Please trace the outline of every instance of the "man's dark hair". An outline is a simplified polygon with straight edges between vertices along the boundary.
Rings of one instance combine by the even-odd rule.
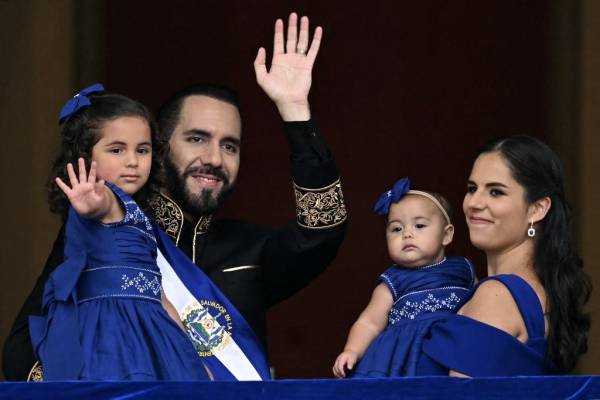
[[[190,96],[205,96],[228,103],[236,107],[239,112],[240,108],[237,92],[231,88],[224,85],[205,83],[189,85],[177,92],[164,102],[160,108],[158,114],[158,124],[161,137],[168,142],[179,120],[181,110],[184,100]]]

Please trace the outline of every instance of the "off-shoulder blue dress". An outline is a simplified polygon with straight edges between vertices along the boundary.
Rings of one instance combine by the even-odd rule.
[[[536,375],[554,374],[555,370],[551,362],[546,359],[547,343],[545,336],[545,326],[542,306],[533,288],[525,281],[516,275],[497,275],[483,280],[478,284],[490,279],[498,280],[507,287],[516,303],[527,329],[528,339],[526,343],[521,342],[511,335],[499,329],[464,316],[455,315],[432,325],[422,344],[422,352],[415,375],[447,375],[450,369],[474,377]],[[476,287],[463,301],[469,301],[476,289]]]
[[[416,375],[421,353],[422,340],[434,323],[450,315],[468,294],[474,283],[475,277],[472,265],[465,257],[448,257],[437,264],[415,268],[394,265],[379,276],[379,282],[384,283],[392,294],[394,303],[388,317],[388,326],[371,344],[351,375],[355,377],[388,377]]]
[[[108,184],[122,204],[126,214],[122,221],[106,225],[96,220],[81,218],[71,207],[66,225],[65,260],[51,275],[46,284],[43,303],[47,316],[30,318],[30,331],[33,345],[44,370],[44,380],[202,380],[208,378],[202,362],[188,337],[169,316],[161,304],[161,274],[156,263],[157,245],[153,229],[147,217],[133,200],[116,186]]]

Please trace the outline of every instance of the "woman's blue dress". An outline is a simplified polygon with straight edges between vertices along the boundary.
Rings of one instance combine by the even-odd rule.
[[[65,260],[51,275],[45,287],[44,306],[47,316],[31,317],[30,328],[33,346],[44,369],[44,380],[200,380],[208,378],[204,367],[189,338],[168,315],[161,303],[161,275],[156,263],[157,245],[153,229],[147,217],[133,200],[116,186],[108,184],[122,204],[126,214],[122,221],[106,225],[96,220],[81,218],[71,207],[66,226]]]
[[[474,377],[533,375],[541,375],[555,373],[552,365],[546,358],[547,343],[545,337],[545,326],[542,306],[535,292],[527,282],[515,275],[497,275],[483,280],[493,279],[502,283],[507,287],[516,303],[523,319],[528,333],[528,341],[523,343],[504,331],[464,316],[455,315],[433,325],[423,340],[422,352],[415,375],[447,375],[450,369]],[[474,294],[476,287],[471,294],[462,301],[467,302]]]
[[[442,262],[432,265],[416,268],[393,266],[380,275],[379,281],[387,286],[391,292],[394,302],[388,317],[388,326],[371,344],[352,373],[352,377],[387,377],[415,375],[421,352],[421,343],[433,323],[450,315],[474,285],[475,277],[472,265],[465,257],[447,257]]]

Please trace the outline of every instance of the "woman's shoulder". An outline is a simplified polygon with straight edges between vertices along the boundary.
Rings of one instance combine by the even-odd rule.
[[[461,308],[458,313],[459,314],[484,323],[504,331],[517,338],[522,337],[525,332],[525,324],[517,303],[507,285],[498,279],[490,279],[488,278],[480,283],[476,288],[472,296]]]
[[[506,285],[499,281],[494,279],[485,279],[476,286],[469,300],[463,306],[459,314],[475,313],[478,314],[483,313],[487,314],[496,312],[500,313],[517,306],[515,301]]]

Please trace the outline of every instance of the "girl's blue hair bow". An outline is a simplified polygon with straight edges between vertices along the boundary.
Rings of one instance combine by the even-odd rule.
[[[67,101],[61,110],[59,117],[59,124],[61,124],[70,118],[74,114],[79,110],[90,105],[91,105],[91,100],[86,96],[93,93],[104,92],[105,90],[102,84],[96,83],[86,88],[77,94]]]
[[[391,204],[399,201],[410,189],[410,182],[408,178],[404,177],[396,182],[393,186],[392,189],[382,194],[379,199],[376,203],[374,208],[374,212],[378,215],[384,216],[388,214]]]

